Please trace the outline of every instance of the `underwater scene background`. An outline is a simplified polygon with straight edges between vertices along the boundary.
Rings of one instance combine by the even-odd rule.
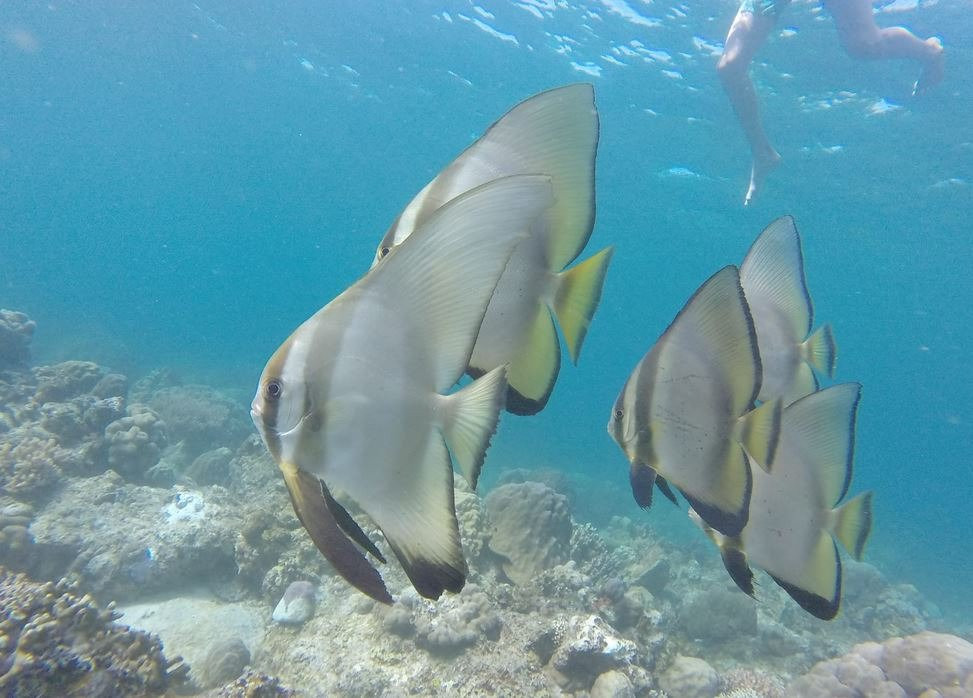
[[[577,80],[593,82],[602,126],[597,165],[597,216],[590,250],[616,245],[605,289],[578,366],[565,362],[548,408],[531,419],[504,415],[484,467],[480,495],[532,472],[569,483],[573,518],[607,532],[645,525],[677,553],[707,559],[715,574],[694,584],[724,588],[718,557],[682,510],[660,501],[645,513],[631,500],[625,461],[604,431],[610,407],[628,374],[697,286],[725,263],[739,264],[753,239],[776,216],[792,214],[801,232],[816,324],[831,322],[839,347],[836,379],[862,382],[853,490],[875,489],[875,527],[864,558],[891,584],[914,584],[928,626],[973,639],[973,547],[969,458],[973,448],[971,381],[973,250],[969,237],[973,200],[973,16],[963,0],[877,4],[878,21],[942,37],[947,57],[944,83],[919,99],[909,95],[918,70],[911,62],[856,62],[840,51],[833,24],[818,3],[793,2],[753,66],[768,132],[784,159],[753,205],[741,207],[750,158],[714,66],[737,5],[731,2],[541,2],[176,2],[158,3],[0,3],[0,307],[25,312],[38,326],[30,346],[32,366],[85,359],[135,381],[163,370],[184,385],[206,385],[220,392],[233,425],[196,448],[238,447],[251,432],[247,408],[266,358],[297,325],[365,273],[387,225],[419,189],[503,112],[532,93]],[[281,518],[291,516],[270,461],[266,488],[277,488]],[[321,692],[370,692],[351,679]],[[287,676],[250,646],[257,668]],[[154,573],[149,561],[125,573],[133,580]],[[842,610],[869,603],[868,583]],[[147,601],[129,588],[126,603]]]

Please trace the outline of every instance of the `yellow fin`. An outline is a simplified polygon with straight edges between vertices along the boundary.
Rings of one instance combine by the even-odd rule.
[[[740,268],[741,284],[748,299],[752,304],[761,306],[769,305],[779,310],[790,324],[795,342],[806,336],[810,330],[812,319],[812,305],[806,284],[800,238],[792,216],[782,216],[767,226],[750,248]],[[759,332],[760,322],[757,318],[756,322]]]
[[[534,415],[546,406],[559,372],[561,356],[560,346],[554,322],[546,305],[537,304],[535,316],[524,345],[510,364],[508,374],[508,391],[506,407],[507,411],[520,415]]]
[[[557,274],[557,286],[554,302],[554,311],[566,341],[569,354],[573,363],[577,363],[583,341],[601,296],[604,279],[613,253],[613,247],[607,247],[577,266]]]
[[[832,329],[829,324],[825,324],[817,330],[801,345],[804,358],[814,369],[830,378],[834,376],[837,354],[837,347]]]
[[[752,475],[746,454],[738,445],[729,445],[724,461],[720,465],[714,482],[704,498],[696,496],[685,489],[679,489],[703,521],[723,535],[732,538],[740,535],[749,517],[749,507],[753,484]]]
[[[873,493],[869,491],[861,494],[846,502],[833,512],[833,533],[855,560],[862,560],[865,545],[870,535],[873,519],[872,501]]]
[[[854,449],[854,437],[861,386],[856,383],[843,383],[818,391],[796,401],[785,410],[783,418],[783,428],[789,441],[805,455],[806,464],[821,485],[821,495],[829,507],[833,506],[842,499],[851,481]]]
[[[782,400],[776,399],[765,403],[742,416],[738,423],[738,439],[752,459],[766,472],[770,473],[779,440],[782,418]]]
[[[447,405],[443,431],[447,443],[461,473],[475,491],[485,454],[498,423],[499,412],[503,405],[506,392],[506,366],[500,366],[487,373],[459,391],[443,398]]]
[[[771,577],[805,610],[820,619],[828,621],[837,615],[840,603],[842,572],[841,563],[835,543],[831,536],[822,530],[808,560],[798,579],[785,579],[772,574]]]

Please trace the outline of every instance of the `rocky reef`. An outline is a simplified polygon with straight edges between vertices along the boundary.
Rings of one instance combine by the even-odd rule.
[[[510,469],[486,494],[475,493],[458,477],[454,497],[470,577],[462,593],[431,602],[416,595],[398,564],[381,570],[396,602],[388,608],[350,589],[321,556],[295,518],[276,466],[246,426],[246,405],[211,387],[183,382],[170,371],[158,370],[132,381],[109,368],[81,360],[31,367],[29,349],[35,326],[24,314],[0,310],[0,567],[0,590],[5,620],[0,625],[0,694],[19,695],[157,695],[165,691],[212,696],[349,695],[541,695],[674,698],[772,698],[834,695],[943,696],[970,695],[970,646],[951,628],[913,586],[891,583],[872,565],[845,561],[843,613],[829,624],[810,617],[766,579],[757,604],[734,588],[704,539],[677,544],[644,521],[592,512],[582,493],[595,485],[558,470]],[[393,556],[378,530],[349,502],[342,502],[388,558]],[[600,502],[629,496],[622,487],[598,483]]]

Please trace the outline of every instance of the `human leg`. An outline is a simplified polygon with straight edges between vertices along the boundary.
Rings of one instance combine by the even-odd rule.
[[[764,44],[775,23],[774,17],[755,12],[744,5],[736,14],[725,41],[723,52],[718,62],[717,71],[746,137],[752,153],[752,162],[750,182],[743,204],[749,204],[767,173],[779,163],[780,157],[770,142],[763,127],[756,90],[749,75],[750,65],[759,48]]]
[[[941,41],[936,37],[922,40],[903,27],[880,28],[875,21],[870,0],[825,0],[824,4],[834,19],[841,43],[847,53],[854,58],[868,60],[896,58],[911,59],[920,62],[922,71],[914,89],[915,94],[921,93],[943,80],[943,49]]]

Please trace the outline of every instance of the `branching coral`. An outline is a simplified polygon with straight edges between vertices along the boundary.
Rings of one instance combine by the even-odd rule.
[[[38,584],[24,575],[0,569],[0,681],[0,693],[7,695],[37,696],[92,695],[142,696],[163,695],[171,685],[181,682],[188,668],[179,658],[169,663],[163,654],[161,642],[156,637],[113,623],[118,616],[110,606],[106,611],[98,608],[89,596],[78,596],[76,589],[65,582]]]

